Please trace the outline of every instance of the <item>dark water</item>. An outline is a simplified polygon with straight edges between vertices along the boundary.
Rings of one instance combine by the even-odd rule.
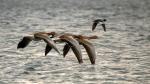
[[[42,0],[0,0],[0,60],[0,84],[59,84],[57,83],[64,84],[150,84],[150,4],[150,0]],[[38,31],[46,31],[67,32],[76,34],[91,35],[98,35],[99,39],[95,40],[91,40],[96,48],[97,57],[96,61],[96,65],[91,65],[87,55],[84,49],[82,47],[84,62],[82,65],[78,64],[77,60],[72,52],[69,53],[65,59],[57,54],[54,50],[45,57],[44,54],[45,42],[33,42],[26,48],[22,50],[17,50],[16,47],[21,38],[26,35],[30,34]],[[104,32],[99,24],[98,27],[93,33],[91,30],[92,21],[97,18],[105,18],[108,20],[106,24],[107,28],[107,32]],[[58,44],[61,50],[63,48],[63,44]]]

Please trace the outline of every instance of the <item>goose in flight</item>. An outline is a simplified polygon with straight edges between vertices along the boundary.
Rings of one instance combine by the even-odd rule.
[[[73,38],[70,34],[64,34],[58,37],[60,38],[53,41],[57,42],[61,42],[59,43],[63,42],[67,43],[65,44],[70,46],[69,49],[71,48],[75,55],[77,59],[80,64],[83,63],[81,50],[80,47],[80,46],[77,40]],[[45,50],[45,54],[47,54],[51,49],[50,45],[49,47],[48,45]],[[65,48],[66,48],[66,47],[65,46]]]
[[[95,64],[96,54],[95,49],[92,43],[89,42],[90,39],[96,39],[99,37],[95,36],[88,36],[90,37],[79,35],[74,35],[73,37],[78,41],[80,45],[82,45],[85,49],[89,57],[91,64]],[[67,54],[71,47],[69,44],[66,44],[63,49],[63,56],[65,57]]]
[[[60,54],[60,52],[57,48],[53,40],[51,39],[50,38],[53,38],[55,36],[55,32],[38,32],[36,33],[32,34],[34,35],[28,36],[24,36],[22,40],[18,43],[17,49],[24,48],[33,40],[35,41],[44,40],[44,42],[45,42],[48,44],[46,45],[52,48]],[[49,38],[50,34],[52,36]]]
[[[103,22],[106,22],[106,19],[97,19],[93,21],[92,30],[93,32],[95,28],[96,28],[97,24],[101,22],[101,26],[103,27],[104,31],[106,31],[105,23]]]

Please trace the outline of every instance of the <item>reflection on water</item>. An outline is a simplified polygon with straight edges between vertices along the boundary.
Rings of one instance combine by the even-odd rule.
[[[150,84],[150,51],[150,23],[149,13],[150,5],[149,7],[150,0],[143,0],[142,2],[139,0],[126,0],[124,1],[116,0],[115,1],[109,0],[61,0],[57,1],[53,0],[47,0],[43,1],[39,0],[22,0],[3,0],[0,4],[0,44],[1,49],[0,50],[0,84],[47,84],[49,83],[56,84],[60,83],[65,84]],[[54,50],[45,57],[44,54],[45,45],[44,42],[36,43],[38,42],[33,42],[26,48],[21,50],[17,50],[16,47],[20,39],[24,36],[31,33],[38,31],[49,31],[68,32],[77,34],[90,35],[97,35],[101,38],[92,41],[96,48],[97,57],[95,65],[91,65],[87,55],[84,49],[82,49],[83,53],[84,62],[81,66],[77,61],[72,51],[68,55],[65,59],[57,54]],[[92,21],[97,18],[104,18],[108,19],[106,26],[107,26],[107,32],[104,32],[99,24],[97,28],[93,33],[91,30]],[[58,46],[62,49],[62,43]]]

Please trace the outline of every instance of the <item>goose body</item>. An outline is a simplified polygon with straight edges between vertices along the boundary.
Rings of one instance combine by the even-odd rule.
[[[89,42],[88,39],[96,39],[99,37],[95,36],[89,36],[91,37],[79,35],[74,35],[73,37],[78,41],[81,46],[82,44],[85,49],[88,55],[91,62],[91,64],[95,64],[96,54],[94,46],[93,47],[92,43]],[[64,58],[66,56],[68,52],[71,47],[71,45],[70,47],[67,43],[64,47],[63,52]]]
[[[83,46],[85,49],[89,57],[91,64],[95,64],[96,54],[95,49],[92,43],[91,44],[88,40],[84,39],[77,39],[78,42],[82,45],[83,45]]]
[[[37,32],[39,33],[35,33],[31,36],[27,36],[23,37],[23,38],[18,44],[17,49],[21,48],[25,48],[33,39],[35,41],[44,40],[44,41],[47,45],[48,46],[52,48],[60,54],[60,52],[57,48],[53,40],[52,40],[47,36],[52,35],[53,35],[53,31],[52,33],[50,32],[51,33],[41,32]]]
[[[54,41],[57,42],[65,42],[66,44],[65,50],[64,48],[63,51],[64,53],[62,54],[65,54],[66,51],[66,54],[67,54],[70,48],[71,48],[75,55],[79,63],[83,63],[81,50],[80,47],[80,46],[77,40],[72,37],[72,36],[68,34],[64,34],[58,37],[60,38]],[[47,54],[48,48],[47,46],[46,52]],[[65,56],[65,55],[64,55],[64,56]]]
[[[104,31],[106,31],[105,23],[103,23],[107,20],[105,19],[97,19],[93,21],[92,30],[93,31],[94,31],[97,25],[97,24],[101,22],[101,26],[103,27]]]
[[[61,37],[60,35],[60,39],[68,44],[68,46],[70,46],[76,56],[79,63],[83,63],[81,50],[80,47],[79,43],[71,36],[66,35],[62,35]]]

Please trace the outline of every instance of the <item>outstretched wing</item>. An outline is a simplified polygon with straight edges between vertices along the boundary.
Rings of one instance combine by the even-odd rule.
[[[99,22],[94,21],[92,26],[92,30],[93,32],[96,27],[98,23]]]
[[[93,44],[88,41],[89,40],[81,39],[77,39],[80,44],[83,45],[83,46],[85,49],[88,55],[91,62],[91,64],[95,64],[96,54],[94,46],[92,45]]]
[[[51,51],[52,47],[47,44],[46,45],[45,52],[45,56]]]
[[[105,32],[106,30],[106,28],[104,22],[106,22],[106,19],[97,19],[93,21],[92,30],[93,32],[94,30],[99,22],[100,22]]]
[[[59,38],[66,42],[71,46],[71,48],[76,56],[79,63],[83,63],[81,50],[80,47],[79,43],[71,36],[63,35],[63,38],[62,36]]]
[[[106,32],[106,27],[104,23],[101,24],[105,32]]]
[[[63,49],[63,56],[65,57],[69,51],[71,47],[67,42]]]
[[[41,34],[35,34],[34,36],[37,38],[43,39],[45,41],[49,47],[51,47],[60,54],[61,54],[57,47],[56,46],[53,40],[48,37],[47,35]],[[46,52],[45,51],[45,53],[46,53]]]
[[[17,49],[21,48],[25,48],[33,39],[33,37],[31,36],[27,36],[23,37],[23,38],[18,44]]]

